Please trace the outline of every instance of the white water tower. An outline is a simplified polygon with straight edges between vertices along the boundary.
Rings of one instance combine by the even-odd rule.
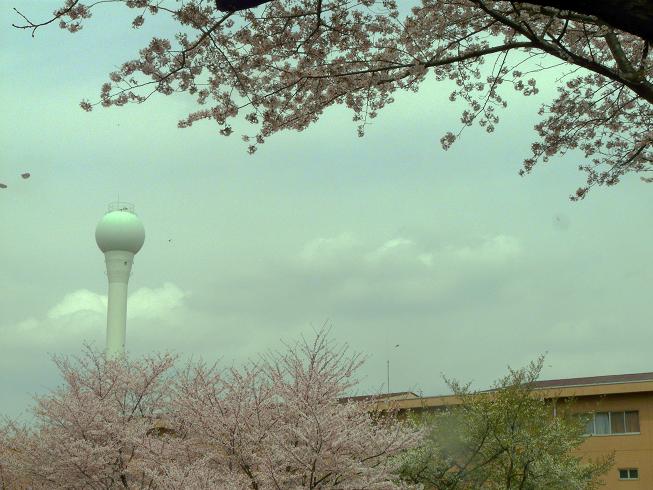
[[[98,223],[95,233],[96,242],[105,257],[108,281],[108,295],[106,349],[106,358],[120,358],[124,356],[125,350],[127,298],[128,284],[134,256],[141,248],[144,242],[145,234],[143,223],[134,212],[133,204],[122,202],[109,203],[109,210]]]

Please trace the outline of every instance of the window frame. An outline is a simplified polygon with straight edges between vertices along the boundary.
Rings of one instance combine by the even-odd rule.
[[[639,480],[639,469],[637,468],[618,468],[618,473],[620,482],[621,481],[634,481]],[[624,479],[621,475],[623,471],[625,471],[627,475]],[[632,471],[636,472],[636,476],[633,477],[631,474]]]
[[[579,414],[586,417],[591,416],[591,423],[592,432],[588,433],[586,432],[582,435],[589,437],[589,436],[598,437],[610,436],[633,435],[640,435],[642,430],[634,432],[626,432],[626,413],[637,413],[637,424],[639,427],[639,410],[621,410],[619,411],[599,411]],[[606,433],[596,433],[596,413],[608,413],[608,427],[610,432]],[[612,414],[621,414],[624,421],[624,432],[612,432]],[[586,429],[590,421],[588,419],[585,424]]]

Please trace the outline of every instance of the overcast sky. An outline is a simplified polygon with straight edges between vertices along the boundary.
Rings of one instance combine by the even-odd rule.
[[[194,108],[186,97],[154,97],[144,105],[82,112],[80,99],[95,100],[108,73],[137,53],[154,31],[134,31],[112,6],[102,6],[81,33],[72,35],[53,26],[39,30],[34,38],[9,26],[18,20],[12,6],[43,20],[58,2],[1,0],[0,55],[0,181],[9,187],[0,191],[0,410],[14,417],[29,405],[31,394],[45,392],[60,382],[49,358],[52,353],[78,354],[84,339],[103,349],[106,323],[106,281],[104,259],[94,240],[94,228],[111,200],[133,201],[146,229],[146,243],[135,259],[130,285],[127,345],[133,355],[156,349],[237,363],[330,323],[332,339],[368,356],[360,374],[359,393],[385,391],[386,359],[391,359],[391,391],[412,390],[428,395],[447,392],[441,374],[486,387],[510,366],[519,367],[547,352],[543,379],[653,371],[651,313],[652,186],[630,177],[614,188],[593,190],[583,203],[571,203],[567,197],[584,182],[579,154],[567,154],[523,179],[516,175],[533,139],[537,108],[555,89],[545,86],[539,99],[514,96],[493,136],[470,128],[448,153],[438,145],[443,132],[459,128],[459,108],[447,101],[450,87],[427,82],[418,94],[405,94],[381,113],[364,138],[358,138],[349,113],[341,108],[330,109],[310,130],[275,135],[251,157],[237,134],[225,139],[209,121],[178,130],[175,123]]]

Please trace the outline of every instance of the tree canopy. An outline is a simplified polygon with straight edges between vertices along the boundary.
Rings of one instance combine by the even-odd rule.
[[[573,413],[573,402],[558,403],[554,414],[553,401],[545,399],[533,389],[542,367],[542,358],[525,368],[513,370],[496,382],[493,390],[482,392],[471,392],[467,386],[451,380],[447,383],[461,402],[442,412],[418,414],[414,417],[427,429],[426,439],[420,446],[402,455],[401,475],[410,482],[423,484],[426,489],[448,490],[453,489],[542,489],[557,490],[598,488],[602,485],[601,477],[612,465],[612,457],[600,458],[594,461],[584,461],[573,451],[585,441],[583,421]]]
[[[448,98],[462,107],[461,124],[441,137],[442,148],[449,149],[466,126],[477,125],[493,133],[512,90],[526,96],[537,94],[542,72],[555,70],[557,95],[540,106],[530,154],[525,156],[520,174],[527,174],[539,163],[577,149],[584,159],[579,167],[587,173],[587,181],[571,198],[582,199],[592,186],[616,184],[625,174],[636,173],[647,182],[653,167],[653,61],[649,51],[653,36],[653,0],[590,0],[517,2],[480,0],[422,0],[407,11],[394,0],[189,0],[184,2],[137,0],[117,0],[112,5],[122,4],[136,12],[131,27],[139,29],[150,15],[168,15],[180,25],[173,39],[157,35],[132,59],[110,74],[96,101],[82,100],[81,107],[88,111],[98,104],[106,107],[145,102],[154,93],[188,92],[196,98],[198,108],[178,123],[183,128],[205,119],[216,121],[225,137],[233,133],[235,124],[250,127],[237,129],[251,152],[276,132],[289,129],[301,131],[316,121],[330,105],[343,104],[351,110],[360,135],[382,109],[393,102],[396,91],[416,91],[427,77],[456,83]],[[48,21],[35,22],[17,10],[23,21],[14,26],[32,31],[33,36],[39,28],[58,20],[60,27],[76,33],[92,15],[98,2],[88,5],[79,0],[67,0]]]
[[[137,489],[244,489],[263,490],[283,488],[395,489],[413,487],[400,482],[395,473],[398,463],[391,457],[418,444],[422,431],[396,419],[396,413],[382,418],[373,415],[370,402],[343,402],[339,400],[355,383],[355,372],[362,362],[357,354],[350,355],[346,346],[336,348],[321,330],[313,340],[287,344],[285,352],[268,353],[242,367],[223,368],[195,361],[175,371],[175,357],[165,354],[135,359],[109,359],[90,348],[79,358],[54,357],[63,379],[62,386],[38,398],[32,412],[36,422],[30,426],[10,421],[0,427],[0,488]]]

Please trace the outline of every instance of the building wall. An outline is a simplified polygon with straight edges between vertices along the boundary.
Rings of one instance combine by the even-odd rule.
[[[630,411],[635,410],[639,411],[640,434],[608,435],[595,435],[588,437],[579,450],[579,454],[586,458],[593,459],[614,453],[615,463],[613,467],[604,477],[606,490],[653,490],[653,392],[629,393],[599,396],[578,397],[573,410],[579,412]],[[625,481],[619,480],[619,468],[638,468],[639,480],[631,480]]]

